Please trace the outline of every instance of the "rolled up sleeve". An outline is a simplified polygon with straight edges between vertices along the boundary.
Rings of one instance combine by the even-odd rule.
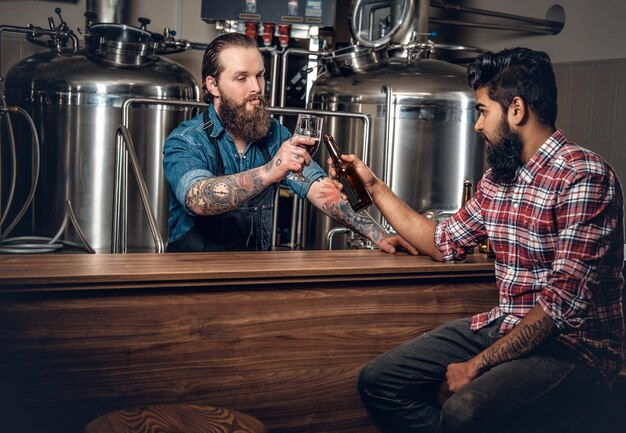
[[[189,189],[197,182],[204,179],[214,177],[213,173],[207,169],[208,165],[205,154],[202,152],[201,145],[195,142],[192,137],[180,134],[168,137],[164,146],[163,153],[163,158],[164,174],[168,183],[176,198],[187,214],[194,215],[186,206],[186,199]]]
[[[559,226],[559,233],[553,265],[547,276],[537,302],[544,311],[554,322],[559,329],[564,330],[582,326],[603,278],[601,273],[608,271],[602,268],[603,258],[610,248],[620,222],[621,209],[617,209],[616,203],[621,203],[621,199],[616,199],[617,190],[607,177],[600,174],[587,174],[574,179],[559,195],[556,218]]]

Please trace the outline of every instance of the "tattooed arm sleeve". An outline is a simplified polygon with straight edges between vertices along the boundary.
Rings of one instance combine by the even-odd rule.
[[[540,305],[535,305],[535,307],[525,316],[523,320],[508,333],[494,343],[482,352],[476,357],[477,367],[478,371],[483,372],[501,363],[521,357],[530,353],[538,346],[542,343],[554,337],[558,332],[556,325],[553,321],[543,310]]]
[[[266,181],[263,173],[268,172],[271,167],[272,161],[264,166],[256,168],[236,174],[204,179],[195,183],[189,190],[186,197],[186,205],[195,215],[218,215],[229,211],[238,207],[244,202],[264,190],[271,182]]]
[[[369,239],[377,245],[384,238],[394,236],[388,232],[373,219],[370,215],[365,212],[356,213],[352,209],[348,201],[342,198],[339,190],[329,178],[325,177],[319,179],[311,185],[307,198],[310,202],[331,218],[357,233]]]

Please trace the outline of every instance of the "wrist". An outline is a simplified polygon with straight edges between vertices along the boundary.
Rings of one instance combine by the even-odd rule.
[[[371,185],[368,186],[368,191],[373,200],[378,196],[384,194],[384,191],[387,187],[387,185],[382,182],[379,178],[375,177],[374,180]]]

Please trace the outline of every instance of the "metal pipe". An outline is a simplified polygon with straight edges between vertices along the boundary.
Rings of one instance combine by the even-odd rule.
[[[275,107],[278,91],[278,80],[280,60],[280,55],[277,50],[273,50],[270,52],[271,58],[271,76],[270,105]]]
[[[124,141],[118,134],[115,159],[114,196],[112,230],[112,244],[111,253],[117,253],[126,252],[126,241],[125,234],[127,230],[127,214],[125,206],[123,206],[128,188],[127,179],[123,176],[127,171],[127,163],[124,159],[127,151]],[[367,115],[356,113],[335,112],[323,110],[310,110],[297,108],[279,107],[267,107],[269,113],[296,115],[301,113],[326,116],[347,117],[360,119],[364,122],[363,131],[363,160],[367,162],[369,153],[370,120]],[[129,110],[130,105],[141,103],[204,108],[208,105],[203,102],[172,100],[165,100],[150,98],[129,98],[122,105],[122,122],[121,126],[128,130]],[[142,201],[147,213],[152,211],[149,201],[149,196],[146,201]],[[143,180],[140,170],[135,173],[140,184],[139,177]],[[292,232],[295,232],[296,224],[292,220]],[[273,227],[273,243],[275,238],[276,225]],[[133,158],[131,154],[131,164]]]
[[[305,49],[293,48],[288,48],[282,52],[283,60],[281,66],[281,87],[279,103],[279,107],[284,107],[286,103],[286,89],[287,75],[288,59],[289,55],[293,54],[304,55],[317,55],[317,52],[310,51]],[[279,116],[279,122],[283,124],[283,116]],[[274,87],[275,82],[271,87]]]
[[[464,27],[481,28],[511,31],[515,31],[539,34],[556,34],[559,32],[549,28],[545,28],[529,26],[520,26],[500,24],[490,23],[479,23],[466,21],[435,18],[430,18],[430,23],[441,24],[455,25]]]
[[[77,36],[71,31],[49,30],[38,27],[30,26],[32,27],[22,27],[6,25],[0,25],[0,34],[5,31],[16,33],[21,33],[29,35],[34,38],[35,37],[44,35],[65,37],[69,38],[72,42],[73,48],[73,52],[77,52],[79,47],[79,42]]]
[[[385,132],[384,133],[385,140],[384,145],[384,165],[383,182],[393,191],[393,156],[395,149],[394,127],[392,124],[394,120],[394,116],[392,116],[393,92],[391,84],[388,83],[383,85],[381,91],[386,94]],[[385,217],[381,215],[381,225],[388,230],[389,226]]]
[[[475,14],[519,21],[525,22],[548,27],[555,27],[560,26],[559,30],[563,27],[563,23],[556,21],[541,19],[493,11],[457,5],[444,4],[436,2],[431,4],[432,7],[440,8],[442,9]]]
[[[156,253],[164,253],[164,243],[157,226],[156,219],[153,212],[149,195],[145,181],[141,171],[133,142],[127,127],[120,125],[117,130],[117,134],[121,134],[123,139],[128,156],[137,182],[142,203],[147,216],[148,222],[156,247]]]
[[[430,0],[419,0],[419,4],[417,12],[418,13],[417,26],[417,32],[419,36],[420,40],[426,41],[428,36],[426,36],[429,32],[429,14]]]
[[[450,20],[435,18],[430,19],[430,23],[448,24],[472,27],[487,28],[504,30],[511,29],[518,31],[524,31],[543,34],[558,34],[564,26],[563,22],[522,16],[511,14],[457,5],[444,4],[433,2],[430,6],[450,11],[454,11],[481,15],[529,23],[539,27],[525,26],[510,26],[494,24],[473,23],[465,21]]]
[[[126,231],[127,233],[127,210],[125,205],[128,187],[127,176],[127,165],[126,156],[128,153],[128,144],[124,145],[127,140],[122,140],[118,132],[115,160],[114,195],[112,225],[112,242],[111,253],[125,253],[127,246]],[[206,108],[207,104],[203,102],[172,100],[165,100],[153,98],[129,98],[122,104],[122,123],[117,130],[124,129],[128,130],[129,112],[129,106],[139,103]],[[149,198],[146,194],[146,201],[142,195],[142,203],[148,216],[152,211]],[[145,182],[140,170],[134,172],[137,177],[138,186],[142,181],[145,188]],[[163,252],[163,246],[154,240],[157,245],[158,252]],[[131,154],[131,164],[138,166],[135,154],[135,164],[132,160],[133,156]],[[127,138],[131,139],[129,133]],[[158,236],[160,239],[160,232]]]
[[[70,200],[66,200],[65,202],[66,216],[71,222],[77,234],[83,245],[89,254],[95,254],[95,251],[88,242],[78,222],[73,210],[72,205]],[[62,226],[65,226],[65,218]],[[61,233],[61,230],[59,230],[59,237]]]
[[[98,22],[103,23],[125,23],[126,13],[126,0],[86,0],[86,12],[95,12],[98,17]]]
[[[367,163],[369,160],[369,149],[370,121],[369,116],[363,114],[357,113],[336,112],[332,111],[282,107],[268,107],[268,111],[275,114],[281,114],[281,119],[285,113],[290,115],[305,114],[327,116],[344,117],[361,119],[364,123],[363,128],[363,153],[360,158]],[[290,233],[290,242],[289,246],[292,250],[296,245],[295,233],[298,223],[300,212],[299,208],[303,207],[298,197],[294,195],[294,201],[292,213]],[[274,247],[276,236],[277,226],[275,223],[272,229],[272,247]],[[278,199],[275,202],[275,217],[278,210]],[[301,237],[302,234],[300,230],[298,237]]]
[[[332,243],[333,237],[337,234],[346,234],[351,232],[348,228],[342,227],[338,227],[331,229],[328,231],[326,236],[328,245],[328,250],[332,250]]]
[[[381,92],[386,93],[386,105],[385,124],[384,135],[385,139],[384,144],[384,160],[385,160],[383,176],[383,182],[388,185],[391,190],[392,188],[393,174],[393,168],[392,164],[393,160],[393,155],[395,146],[393,120],[392,112],[393,98],[393,92],[391,84],[387,83],[382,86]]]

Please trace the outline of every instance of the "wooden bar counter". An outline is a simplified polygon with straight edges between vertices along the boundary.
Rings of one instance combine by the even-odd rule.
[[[492,260],[476,253],[463,263],[447,264],[401,253],[392,255],[376,251],[339,251],[94,255],[62,254],[38,255],[0,255],[0,431],[4,433],[80,433],[90,419],[119,408],[151,403],[183,402],[221,406],[249,413],[264,422],[271,432],[348,433],[373,433],[377,431],[362,408],[356,388],[356,379],[361,366],[373,357],[448,320],[487,310],[497,302]]]

